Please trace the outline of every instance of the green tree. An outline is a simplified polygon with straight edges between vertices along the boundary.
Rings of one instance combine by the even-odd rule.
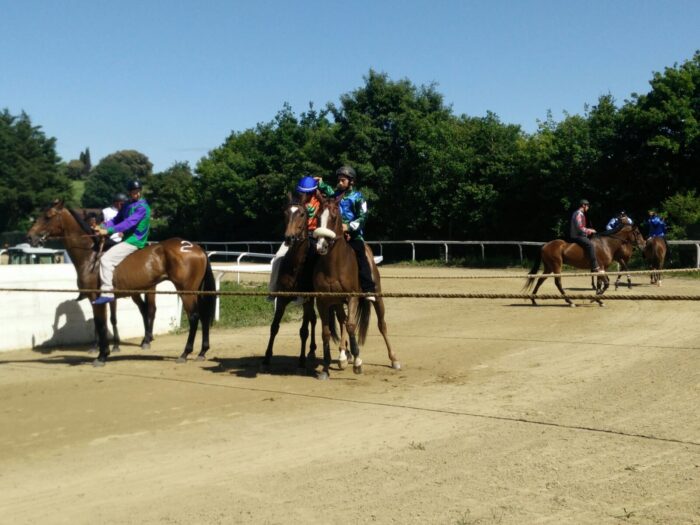
[[[103,158],[92,171],[85,184],[85,190],[82,197],[82,204],[86,207],[104,207],[111,203],[114,193],[125,191],[128,181],[139,180],[144,184],[148,184],[148,179],[151,175],[152,165],[145,155],[133,150],[124,150],[109,155]]]
[[[152,221],[153,239],[159,240],[175,236],[193,238],[196,234],[194,227],[196,223],[198,197],[192,172],[188,162],[174,164],[164,172],[154,174],[149,180],[149,194],[148,199],[153,211]]]
[[[0,231],[12,229],[24,229],[28,227],[30,214],[47,205],[55,198],[69,199],[71,195],[70,181],[61,173],[60,160],[55,151],[55,139],[46,137],[40,126],[33,126],[28,115],[24,112],[17,116],[11,115],[7,108],[0,112]]]

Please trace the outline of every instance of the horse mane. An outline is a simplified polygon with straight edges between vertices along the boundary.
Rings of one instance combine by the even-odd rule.
[[[84,220],[77,211],[73,209],[67,208],[70,213],[79,225],[83,230],[84,232],[92,235],[94,233],[88,224]]]
[[[634,226],[628,223],[622,223],[624,224],[619,224],[612,229],[613,230],[608,230],[601,232],[597,232],[597,235],[606,237],[607,236],[611,236],[616,234],[620,232],[625,226],[630,226],[632,229],[633,227]]]

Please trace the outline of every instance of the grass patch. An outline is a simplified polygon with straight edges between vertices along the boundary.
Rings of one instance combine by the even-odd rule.
[[[266,301],[264,296],[245,296],[225,295],[220,297],[220,318],[214,326],[220,328],[233,328],[253,326],[270,326],[274,313],[273,304]],[[221,291],[233,292],[238,291],[246,291],[267,292],[267,285],[258,283],[242,284],[223,281],[221,285]],[[301,307],[288,305],[281,322],[298,321],[302,319],[303,311]],[[189,325],[186,315],[183,311],[181,329],[187,329]]]

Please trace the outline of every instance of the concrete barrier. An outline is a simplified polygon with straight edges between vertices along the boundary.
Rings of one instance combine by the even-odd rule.
[[[94,338],[94,326],[91,306],[88,300],[76,301],[77,293],[37,292],[0,292],[0,325],[2,329],[0,340],[0,351],[28,348],[47,347],[90,343]],[[41,265],[0,265],[0,288],[72,289],[77,288],[76,281],[77,277],[74,267],[68,264]],[[177,295],[157,295],[157,311],[154,326],[154,334],[167,333],[180,325],[181,304]],[[141,316],[135,304],[128,298],[118,300],[118,326],[121,339],[142,337],[144,332]],[[158,285],[157,290],[175,290],[171,282],[165,282]]]

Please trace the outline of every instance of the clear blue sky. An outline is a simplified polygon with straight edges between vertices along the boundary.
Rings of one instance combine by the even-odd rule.
[[[612,93],[619,105],[634,92],[647,92],[652,73],[689,59],[700,46],[700,1],[692,0],[415,1],[353,1],[119,0],[0,0],[0,107],[18,115],[23,109],[48,136],[56,137],[58,154],[67,162],[89,146],[94,164],[110,152],[133,148],[149,156],[157,172],[177,161],[189,161],[193,168],[208,151],[222,144],[231,131],[241,131],[272,119],[287,101],[298,115],[312,101],[318,108],[361,86],[370,68],[418,85],[435,82],[455,113],[481,117],[490,109],[506,123],[520,124],[525,131],[532,132],[551,109],[557,121],[566,113],[583,113],[585,104],[595,104],[601,94]]]

